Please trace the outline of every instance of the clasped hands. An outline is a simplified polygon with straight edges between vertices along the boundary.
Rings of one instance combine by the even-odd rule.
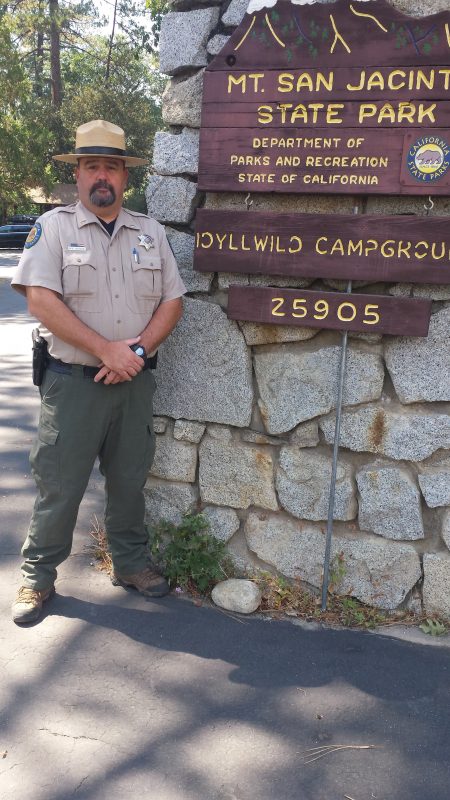
[[[130,381],[144,368],[145,361],[132,350],[129,346],[139,343],[141,337],[132,338],[120,341],[113,341],[107,342],[101,353],[102,362],[99,368],[99,371],[94,378],[94,382],[98,382],[103,381],[104,385],[116,384],[121,382]]]

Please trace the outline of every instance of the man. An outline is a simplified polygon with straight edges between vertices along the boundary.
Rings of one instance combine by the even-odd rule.
[[[153,457],[155,444],[152,421],[152,398],[155,386],[150,358],[182,316],[182,296],[185,291],[162,226],[145,215],[125,210],[122,205],[129,167],[147,163],[126,153],[124,130],[108,122],[95,120],[77,128],[75,152],[53,158],[74,164],[80,202],[44,213],[31,231],[11,285],[26,295],[30,312],[39,320],[39,332],[48,344],[46,367],[40,390],[42,400],[38,434],[29,459],[39,492],[23,550],[23,582],[12,608],[13,621],[20,624],[38,620],[44,602],[53,594],[57,566],[69,556],[77,514],[96,456],[105,479],[106,502],[105,523],[117,583],[134,587],[145,596],[163,596],[169,590],[166,581],[153,571],[148,561],[143,489]]]

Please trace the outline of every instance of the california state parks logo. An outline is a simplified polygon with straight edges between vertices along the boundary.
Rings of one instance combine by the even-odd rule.
[[[41,236],[42,232],[42,227],[40,223],[36,222],[29,232],[24,245],[25,249],[29,249],[35,245],[39,240]]]
[[[431,135],[422,137],[413,144],[408,151],[407,158],[407,166],[410,173],[416,180],[423,182],[432,182],[440,180],[447,172],[450,167],[450,147],[447,141],[438,136]]]

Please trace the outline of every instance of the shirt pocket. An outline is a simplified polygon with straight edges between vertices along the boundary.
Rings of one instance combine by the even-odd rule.
[[[91,250],[83,252],[72,252],[64,253],[62,281],[63,285],[64,299],[69,307],[75,311],[101,311],[101,305],[99,295],[99,279],[97,266],[93,262]]]
[[[161,258],[156,256],[139,253],[139,262],[131,260],[131,282],[128,288],[127,297],[128,304],[131,309],[139,313],[147,313],[151,314],[159,303],[162,295],[162,281]]]

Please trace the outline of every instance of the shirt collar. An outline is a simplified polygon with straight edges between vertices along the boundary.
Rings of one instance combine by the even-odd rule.
[[[76,214],[78,226],[80,228],[93,223],[100,226],[102,228],[103,227],[96,215],[84,207],[80,200],[76,205]],[[141,230],[132,217],[122,206],[117,218],[114,230],[114,235],[121,227],[125,227],[136,230]]]

